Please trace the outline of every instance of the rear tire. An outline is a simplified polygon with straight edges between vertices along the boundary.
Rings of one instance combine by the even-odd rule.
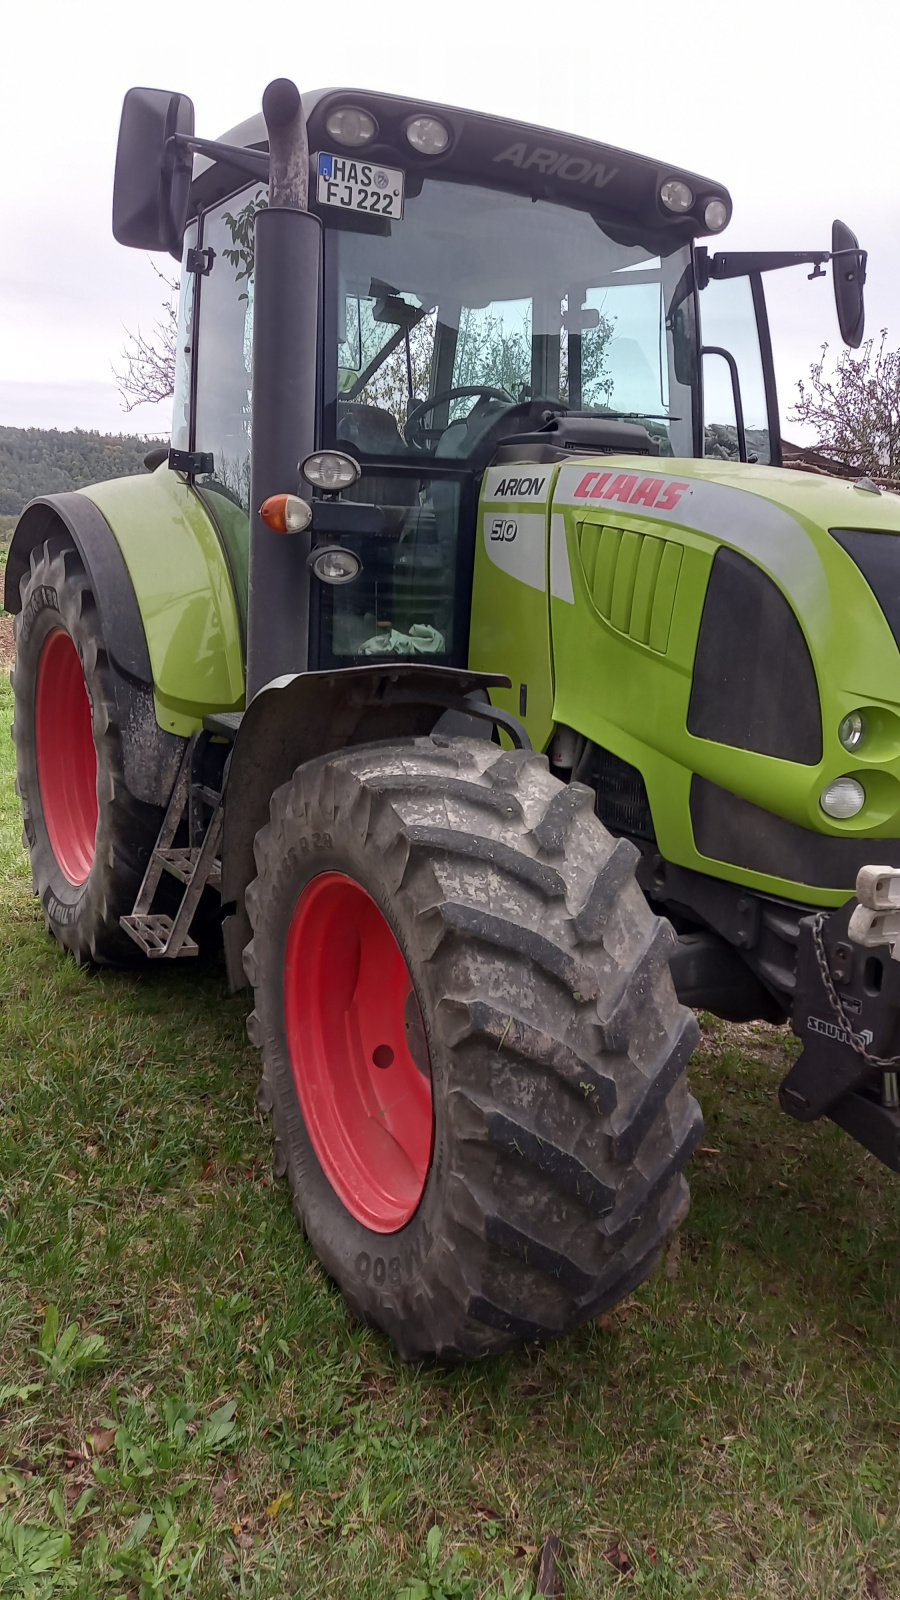
[[[35,891],[41,900],[48,932],[81,963],[130,964],[142,958],[137,947],[121,929],[118,917],[131,912],[165,809],[135,800],[125,782],[115,676],[106,652],[94,597],[78,554],[60,534],[32,552],[30,572],[21,585],[22,608],[15,620],[16,660],[11,678],[16,696],[12,735],[16,748],[17,782]]]
[[[635,847],[612,840],[595,817],[591,791],[553,779],[542,756],[501,752],[487,741],[432,738],[353,749],[304,765],[272,798],[269,823],[256,838],[257,879],[247,892],[253,935],[244,962],[256,999],[248,1033],[264,1054],[261,1103],[274,1119],[276,1173],[289,1181],[296,1214],[319,1258],[359,1315],[386,1331],[403,1357],[478,1358],[525,1340],[557,1337],[613,1305],[645,1279],[687,1209],[687,1186],[680,1173],[701,1134],[702,1118],[683,1076],[699,1032],[694,1017],[676,999],[667,965],[675,936],[649,909],[634,879]],[[335,1104],[339,1118],[374,1053],[344,961],[326,965],[310,911],[328,884],[349,881],[364,892],[356,912],[348,899],[343,941],[369,921],[368,901],[400,949],[424,1024],[424,1040],[409,1049],[430,1078],[434,1110],[433,1149],[422,1173],[422,1196],[399,1227],[387,1209],[367,1226],[349,1166],[342,1168],[316,1108],[330,1091],[322,1076],[315,1010],[322,1007],[324,1037],[335,1039],[328,971],[349,1017],[345,1051],[334,1051]],[[365,982],[369,1006],[382,1010],[371,970]],[[365,973],[363,944],[346,962]],[[298,919],[306,956],[297,950]]]

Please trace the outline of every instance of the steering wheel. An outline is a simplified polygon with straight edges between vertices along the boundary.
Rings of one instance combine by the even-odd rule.
[[[449,388],[439,392],[415,407],[410,413],[403,428],[404,439],[412,448],[424,452],[427,448],[423,435],[434,432],[441,433],[445,430],[427,430],[422,427],[422,419],[441,406],[457,399],[476,397],[481,401],[497,400],[515,405],[515,397],[504,389],[486,385],[468,385]]]

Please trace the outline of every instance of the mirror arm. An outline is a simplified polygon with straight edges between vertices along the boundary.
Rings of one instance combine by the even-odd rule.
[[[722,280],[741,277],[754,272],[764,272],[800,265],[812,265],[814,270],[809,276],[813,278],[824,276],[824,264],[832,259],[832,251],[801,252],[720,252],[710,255],[706,247],[700,245],[695,252],[699,287],[704,288],[710,280]],[[836,254],[853,253],[841,251]]]
[[[204,139],[191,135],[173,134],[167,142],[167,147],[173,151],[201,154],[251,176],[269,179],[269,157],[266,152]]]
[[[739,376],[736,360],[731,352],[724,347],[707,345],[702,345],[699,351],[700,359],[708,355],[720,357],[728,365],[731,381],[739,457],[740,462],[747,462],[748,458],[744,418]]]

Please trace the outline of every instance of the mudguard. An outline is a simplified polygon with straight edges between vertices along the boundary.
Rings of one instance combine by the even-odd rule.
[[[184,741],[159,727],[155,709],[151,661],[137,598],[125,561],[112,530],[96,506],[80,492],[66,492],[33,500],[25,509],[17,525],[8,558],[4,599],[5,609],[16,615],[21,609],[20,581],[29,572],[31,551],[62,529],[70,538],[88,575],[99,614],[103,638],[111,668],[111,678],[121,742],[124,780],[130,793],[139,801],[164,806],[176,778]]]
[[[431,732],[450,706],[461,709],[459,703],[469,696],[485,699],[490,686],[508,686],[508,679],[500,675],[409,663],[378,664],[370,667],[292,675],[275,679],[257,694],[239,723],[226,782],[222,863],[223,930],[229,986],[233,991],[246,985],[241,956],[251,934],[243,896],[255,873],[253,841],[268,817],[270,797],[302,763],[351,745],[420,736]]]
[[[21,610],[20,583],[29,570],[31,552],[62,527],[69,535],[89,576],[100,616],[106,646],[116,668],[145,684],[152,684],[151,664],[141,615],[131,578],[113,531],[97,507],[82,492],[74,491],[40,497],[27,504],[16,526],[8,554],[5,583],[4,604],[6,611],[16,614]]]
[[[61,526],[71,538],[91,579],[107,647],[117,669],[130,679],[152,687],[156,718],[163,731],[186,738],[198,729],[205,714],[242,708],[244,695],[244,666],[239,588],[247,579],[199,493],[164,465],[152,473],[108,481],[78,491],[45,497],[29,504],[16,527],[8,559],[5,598],[7,610],[19,610],[19,580],[28,567],[31,549]]]

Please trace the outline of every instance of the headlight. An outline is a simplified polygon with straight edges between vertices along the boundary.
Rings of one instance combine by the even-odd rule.
[[[860,781],[845,775],[831,783],[823,792],[820,798],[820,805],[825,814],[836,820],[845,820],[857,816],[862,810],[866,801],[865,791]]]
[[[859,711],[854,711],[845,716],[839,726],[838,735],[841,745],[849,752],[855,751],[860,747],[864,740],[866,732],[866,722],[863,713]]]
[[[300,469],[303,477],[315,487],[328,494],[336,494],[351,487],[359,480],[361,473],[360,465],[355,459],[337,451],[323,450],[313,453],[304,460]]]
[[[326,546],[313,551],[308,559],[308,564],[315,577],[329,585],[341,585],[352,581],[362,572],[362,562],[354,552],[340,546]]]
[[[659,196],[663,206],[672,213],[686,213],[694,204],[694,195],[690,186],[682,180],[668,180],[661,185]]]
[[[717,232],[724,228],[728,219],[728,211],[725,202],[718,198],[707,201],[704,211],[704,219],[706,228],[713,232]]]
[[[450,140],[449,130],[439,119],[429,116],[420,116],[409,122],[406,128],[406,136],[413,149],[424,155],[435,155],[443,153],[448,147]]]
[[[353,107],[344,107],[330,112],[326,118],[325,125],[327,133],[336,142],[348,148],[358,148],[372,141],[377,131],[377,125],[374,119],[367,111]]]

